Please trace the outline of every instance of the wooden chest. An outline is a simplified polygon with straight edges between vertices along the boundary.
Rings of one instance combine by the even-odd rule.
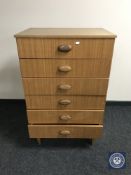
[[[81,29],[65,28],[53,28],[31,28],[19,33],[15,35],[17,43],[20,66],[25,96],[27,110],[29,134],[30,138],[36,138],[39,142],[41,138],[89,138],[94,139],[102,136],[103,126],[103,117],[105,105],[111,64],[115,37],[115,35],[103,29],[85,28]]]

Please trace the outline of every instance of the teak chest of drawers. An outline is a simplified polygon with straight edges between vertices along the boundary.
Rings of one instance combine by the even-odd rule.
[[[115,36],[114,34],[103,29],[77,29],[69,28],[62,29],[32,28],[19,33],[15,35],[17,43],[18,53],[20,62],[20,66],[24,90],[27,109],[28,125],[29,134],[30,138],[36,138],[39,143],[41,138],[88,138],[93,139],[101,137],[103,128],[103,118],[106,96],[108,85],[110,69],[112,58]]]

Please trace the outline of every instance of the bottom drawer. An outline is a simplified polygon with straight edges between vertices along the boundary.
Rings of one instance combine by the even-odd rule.
[[[28,125],[29,133],[30,138],[97,138],[101,136],[102,134],[103,125]]]

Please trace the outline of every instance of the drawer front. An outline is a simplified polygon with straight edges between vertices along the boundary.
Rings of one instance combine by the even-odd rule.
[[[55,109],[59,110],[66,109],[64,110],[71,109],[104,109],[105,103],[105,96],[26,96],[26,104],[28,109]]]
[[[103,58],[107,58],[107,59],[112,57],[113,47],[114,43],[114,39],[54,39],[34,38],[17,38],[18,53],[20,58],[96,58],[100,59]],[[78,40],[79,44],[75,44]]]
[[[28,125],[29,130],[29,134],[30,138],[97,138],[101,137],[103,128],[103,125]]]
[[[31,124],[102,124],[103,122],[103,117],[104,111],[102,110],[65,110],[67,111],[63,110],[27,110],[28,118],[28,123]]]
[[[94,59],[96,60],[91,59],[75,60],[70,60],[54,59],[56,60],[50,59],[20,59],[20,61],[21,73],[23,77],[87,77],[91,78],[95,77],[100,78],[108,78],[109,76],[111,61],[112,60],[108,60],[104,59],[102,60]],[[62,69],[63,67],[63,71]]]
[[[108,79],[99,79],[93,78],[95,79],[83,78],[63,78],[65,79],[59,78],[23,78],[23,80],[25,92],[26,95],[106,95],[107,88],[108,84]]]

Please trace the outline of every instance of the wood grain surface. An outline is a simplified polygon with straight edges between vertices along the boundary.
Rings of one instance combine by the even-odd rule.
[[[80,40],[74,39],[52,39],[32,38],[17,38],[17,42],[19,58],[67,58],[75,58],[73,59],[82,58],[80,59],[84,58],[88,59],[89,58],[95,59],[94,58],[100,59],[104,58],[109,59],[111,59],[113,50],[114,39],[78,39]],[[68,52],[62,52],[58,51],[58,47],[62,44],[66,45],[70,45],[72,46],[72,50]],[[75,43],[79,41],[80,45]]]
[[[28,123],[31,124],[103,124],[103,122],[104,110],[27,110],[28,118]]]
[[[105,96],[26,96],[26,101],[27,109],[53,109],[62,110],[62,109],[66,110],[71,109],[104,109],[105,105]],[[62,100],[70,100],[71,103],[67,105],[64,105],[60,104],[61,99]]]
[[[24,37],[39,38],[71,38],[114,38],[117,36],[111,32],[107,31],[106,29],[100,28],[30,28],[16,34],[15,37],[20,37],[20,38]]]
[[[22,77],[63,77],[61,78],[68,77],[80,77],[99,78],[108,78],[109,76],[110,70],[111,60],[107,60],[105,59],[101,60],[95,59],[84,59],[82,60],[78,59],[74,60],[70,59],[71,60],[63,59],[20,59],[20,64]],[[58,68],[62,66],[69,66],[71,67],[71,71],[67,72],[60,72]]]
[[[103,125],[28,125],[29,133],[30,138],[97,138],[101,137],[103,128]],[[61,133],[65,133],[66,134],[61,134]]]
[[[86,78],[63,78],[65,79],[59,78],[23,78],[24,88],[26,96],[27,95],[106,95],[108,83],[108,79],[100,79],[96,78],[92,79]]]

